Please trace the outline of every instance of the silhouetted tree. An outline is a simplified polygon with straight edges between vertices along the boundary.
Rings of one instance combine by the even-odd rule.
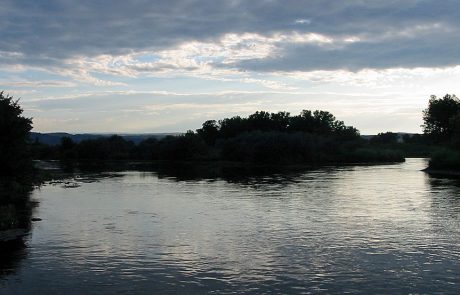
[[[202,128],[197,130],[198,135],[202,137],[205,142],[210,145],[214,145],[215,142],[219,134],[219,128],[217,122],[214,120],[207,120],[209,121],[205,121],[202,125]]]
[[[60,143],[59,147],[59,151],[61,159],[71,159],[76,158],[76,151],[75,147],[76,145],[74,141],[69,137],[65,136],[66,137],[62,137]]]
[[[454,132],[456,121],[455,117],[460,113],[460,100],[454,95],[447,94],[442,98],[438,98],[434,95],[430,97],[428,108],[424,110],[423,115],[424,125],[422,125],[424,129],[424,133],[428,135],[433,139],[437,141],[445,141],[450,140]]]
[[[450,118],[451,136],[451,142],[456,148],[460,147],[460,112],[458,112],[458,113]]]
[[[29,206],[28,195],[32,188],[33,164],[28,143],[29,133],[32,128],[32,119],[22,116],[23,111],[18,102],[18,101],[0,91],[0,231],[15,228],[28,228],[30,224],[31,206]]]
[[[208,152],[208,148],[206,144],[203,139],[192,131],[188,131],[185,135],[175,136],[167,136],[158,142],[156,146],[156,151],[158,155],[158,160],[193,160],[205,158]]]
[[[241,133],[245,132],[249,130],[247,122],[247,119],[244,119],[239,116],[237,116],[230,118],[226,118],[218,122],[220,127],[219,129],[220,133],[219,135],[224,138],[228,138],[233,137]]]
[[[157,139],[152,137],[141,141],[135,149],[135,157],[138,159],[147,160],[151,161],[154,160],[158,160],[158,156],[157,149],[158,141]]]
[[[309,110],[304,110],[297,116],[291,117],[288,129],[290,131],[297,131],[310,133],[314,132],[314,118],[311,111]]]
[[[82,159],[110,160],[124,160],[132,158],[132,154],[135,147],[134,143],[132,141],[128,141],[121,137],[122,136],[114,135],[107,138],[90,139],[81,141],[80,143],[75,146],[77,158]]]
[[[272,129],[276,131],[287,131],[288,126],[289,128],[290,120],[290,113],[288,112],[280,112],[276,113],[272,113],[270,116],[272,123]]]
[[[263,111],[258,111],[253,114],[249,115],[247,119],[249,129],[252,131],[258,130],[259,131],[266,131],[273,130],[273,126],[271,118],[270,113]]]
[[[326,111],[324,111],[316,110],[313,114],[314,119],[315,123],[315,133],[325,134],[334,132],[335,130],[335,124],[336,118],[330,113]]]
[[[398,134],[396,133],[390,132],[386,132],[384,133],[380,133],[377,135],[371,138],[371,143],[380,144],[393,144],[397,143],[398,139]]]
[[[12,96],[4,95],[4,92],[0,92],[0,166],[0,177],[3,179],[10,179],[16,181],[21,181],[31,173],[33,165],[32,164],[28,143],[29,133],[32,128],[32,119],[22,116],[23,110],[18,104],[18,100],[14,100]]]

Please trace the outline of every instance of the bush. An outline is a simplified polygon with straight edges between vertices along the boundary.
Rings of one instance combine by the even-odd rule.
[[[157,159],[162,160],[186,160],[203,159],[207,157],[208,153],[208,148],[205,142],[201,137],[196,134],[192,132],[188,132],[184,135],[176,136],[168,136],[159,141],[154,147],[154,151],[156,151],[156,155]]]
[[[383,162],[404,162],[405,160],[403,153],[401,151],[392,149],[359,148],[355,150],[347,153],[346,153],[348,159],[352,162],[362,163]]]
[[[298,132],[294,133],[278,132],[267,132],[255,131],[241,134],[235,137],[218,142],[218,147],[222,150],[221,156],[224,160],[272,164],[277,163],[289,163],[293,164],[304,163],[316,164],[324,162],[334,162],[339,159],[338,152],[339,142],[334,136],[323,136],[314,134]]]
[[[429,168],[432,169],[440,169],[455,170],[459,170],[460,168],[460,152],[452,150],[447,149],[443,149],[433,153],[429,163]]]

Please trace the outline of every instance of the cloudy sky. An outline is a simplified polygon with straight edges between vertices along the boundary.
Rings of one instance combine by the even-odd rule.
[[[101,132],[172,132],[198,128],[203,121],[237,115],[246,115],[258,110],[299,112],[303,109],[318,109],[327,110],[365,134],[387,131],[421,132],[422,110],[426,107],[429,95],[460,94],[460,0],[307,0],[303,1],[275,0],[242,1],[236,0],[130,0],[78,0],[0,0],[0,89],[20,99],[26,115],[34,117],[34,131]]]

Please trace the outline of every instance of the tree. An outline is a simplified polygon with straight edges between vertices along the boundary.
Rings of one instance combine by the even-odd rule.
[[[377,135],[371,138],[370,141],[375,144],[394,144],[398,142],[398,134],[396,133],[390,132],[386,132],[384,133],[380,133]]]
[[[75,143],[70,137],[66,136],[65,136],[61,138],[60,142],[59,151],[61,159],[71,159],[76,157],[75,148],[76,144]]]
[[[457,113],[457,114],[450,118],[450,125],[452,128],[451,141],[454,146],[459,147],[460,147],[460,112]]]
[[[214,145],[215,142],[219,134],[219,128],[216,121],[214,120],[207,120],[202,124],[202,128],[196,130],[197,132],[203,139],[208,145]]]
[[[330,113],[326,111],[315,110],[313,114],[316,130],[314,130],[318,133],[332,133],[334,130],[334,122],[336,122],[336,118]]]
[[[0,177],[3,181],[8,180],[12,180],[21,182],[30,174],[33,166],[28,145],[29,133],[32,128],[32,119],[22,116],[23,110],[19,105],[18,100],[14,100],[12,96],[4,95],[4,92],[0,92]]]
[[[256,111],[256,112],[250,115],[247,119],[248,124],[250,130],[254,130],[265,131],[271,130],[272,121],[271,120],[270,113],[263,111]]]
[[[279,131],[286,131],[289,126],[290,120],[290,113],[288,112],[284,112],[280,111],[280,112],[271,114],[271,119],[273,127],[274,130]]]
[[[218,121],[219,126],[220,134],[223,138],[228,138],[233,137],[241,133],[246,132],[248,131],[247,120],[248,119],[242,118],[239,116],[233,116],[235,117],[227,118]]]
[[[460,113],[460,100],[454,95],[447,94],[442,98],[438,98],[433,95],[430,97],[428,108],[423,111],[423,115],[424,125],[422,125],[425,134],[428,135],[437,141],[445,141],[450,140],[454,132],[455,128],[454,118]]]
[[[192,160],[200,159],[205,158],[208,152],[208,149],[206,144],[202,138],[194,132],[189,130],[184,135],[176,136],[167,136],[160,140],[156,146],[159,160],[171,160],[175,161]]]

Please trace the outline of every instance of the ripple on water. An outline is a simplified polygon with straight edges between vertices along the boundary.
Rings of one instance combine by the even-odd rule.
[[[154,173],[132,171],[88,177],[81,175],[75,179],[78,186],[71,189],[51,184],[36,191],[34,197],[41,201],[37,211],[44,221],[34,226],[25,255],[14,273],[2,278],[0,293],[9,294],[115,294],[301,294],[322,293],[456,293],[460,279],[460,187],[456,181],[432,179],[420,171],[425,164],[424,159],[409,159],[405,164],[374,166],[331,167],[299,173],[249,178],[182,180],[171,177],[159,177]]]

